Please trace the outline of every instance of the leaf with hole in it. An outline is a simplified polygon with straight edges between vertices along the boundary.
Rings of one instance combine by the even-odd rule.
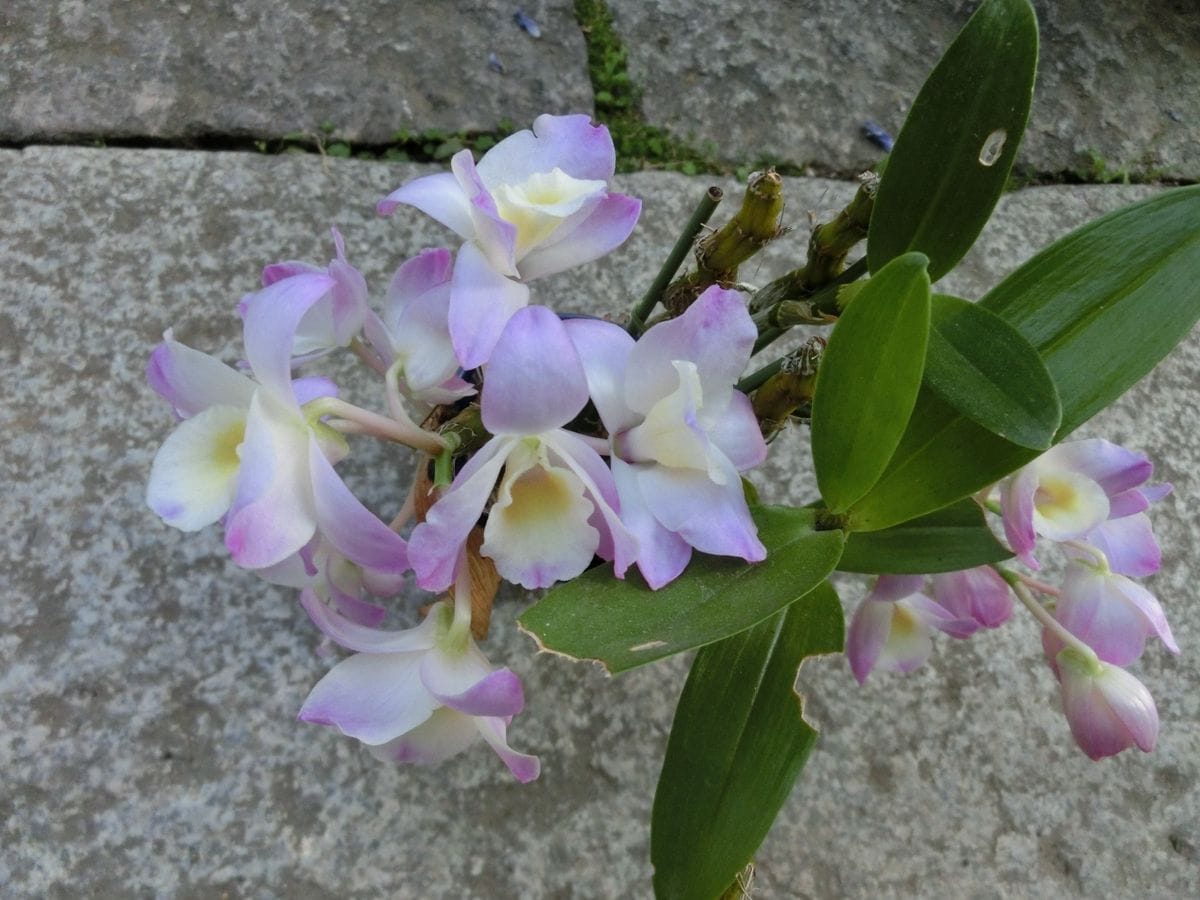
[[[930,279],[936,281],[955,266],[975,241],[1005,187],[1029,113],[1037,64],[1038,38],[1036,15],[1028,0],[985,0],[960,32],[927,79],[916,98],[892,150],[875,199],[867,243],[867,259],[873,273],[904,252],[915,250],[928,255]]]
[[[1037,350],[1012,326],[988,310],[960,298],[935,294],[932,298],[929,342],[925,364],[924,381],[931,391],[968,418],[992,432],[1022,446],[1042,450],[1049,448],[1061,419],[1061,407],[1055,386]]]
[[[732,559],[697,554],[680,578],[653,592],[636,572],[631,571],[621,582],[605,567],[599,567],[555,588],[519,616],[520,627],[532,634],[543,648],[579,659],[597,660],[613,674],[734,635],[753,626],[808,594],[832,572],[840,556],[845,535],[840,531],[816,531],[816,510],[779,507],[761,507],[751,510],[769,557],[756,565]]]
[[[1063,418],[1055,438],[1059,441],[1134,384],[1190,332],[1200,314],[1200,185],[1173,189],[1109,214],[1067,235],[1029,260],[978,302],[1014,326],[1041,356],[1058,390]],[[932,511],[991,484],[1033,459],[1037,453],[997,437],[956,411],[927,389],[923,389],[903,439],[879,482],[848,512],[847,527],[858,532],[883,529]]]
[[[812,456],[822,497],[834,513],[842,512],[867,492],[884,471],[902,435],[921,383],[929,328],[930,295],[925,256],[912,252],[890,262],[859,291],[837,322],[821,360],[812,405]]]
[[[998,541],[986,524],[983,510],[971,499],[965,498],[944,508],[884,530],[848,534],[838,571],[871,574],[931,574],[967,569],[1011,558],[1012,552]]]
[[[815,744],[817,733],[802,717],[802,702],[795,689],[796,672],[807,657],[842,651],[844,624],[842,608],[832,588],[825,582],[804,599],[749,630],[706,647],[697,653],[677,707],[654,800],[651,827],[651,853],[656,897],[677,900],[710,900],[722,895],[757,850]]]

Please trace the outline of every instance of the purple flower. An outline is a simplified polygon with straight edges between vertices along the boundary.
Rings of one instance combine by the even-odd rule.
[[[883,575],[878,578],[873,588],[855,612],[847,635],[846,654],[854,676],[862,684],[875,668],[906,674],[924,664],[932,651],[931,635],[934,630],[940,630],[957,637],[967,637],[980,626],[975,619],[955,613],[923,593],[925,578],[919,575]]]
[[[985,565],[965,570],[937,574],[930,577],[933,598],[938,604],[961,620],[972,620],[984,628],[997,628],[1010,618],[1013,608],[1013,597],[1008,585],[995,569]]]
[[[1147,520],[1114,527],[1112,521],[1134,516],[1170,491],[1170,485],[1145,485],[1154,468],[1146,457],[1099,438],[1058,444],[1001,483],[1000,493],[1004,527],[1009,544],[1023,563],[1038,568],[1033,552],[1038,534],[1054,541],[1091,540],[1093,535],[1098,544],[1114,549],[1113,544],[1125,544],[1125,549],[1112,553],[1121,570],[1128,568],[1127,574],[1148,574],[1149,565],[1156,565],[1160,554]]]
[[[1121,668],[1085,657],[1073,648],[1066,648],[1057,655],[1057,666],[1062,694],[1063,707],[1073,736],[1080,748],[1094,760],[1114,755],[1133,745],[1145,752],[1153,751],[1159,727],[1158,713],[1152,696],[1140,681]]]
[[[418,178],[399,188],[378,204],[378,212],[389,216],[401,203],[416,207],[453,230],[467,242],[458,253],[452,279],[449,322],[454,347],[463,366],[471,369],[487,361],[510,315],[530,302],[527,282],[596,259],[620,245],[632,231],[640,211],[640,201],[608,190],[615,167],[615,149],[606,127],[592,125],[587,115],[554,116],[544,115],[535,120],[532,131],[521,131],[500,142],[475,163],[470,150],[462,150],[451,159],[451,172]]]
[[[565,324],[583,360],[591,396],[611,439],[613,473],[620,498],[622,519],[640,541],[639,569],[653,589],[669,583],[684,570],[694,550],[760,562],[766,554],[748,510],[739,474],[763,462],[767,449],[747,397],[732,387],[748,362],[757,333],[739,293],[712,286],[682,316],[654,326],[635,343],[620,327],[599,320],[573,319]]]
[[[320,630],[339,645],[357,652],[334,667],[313,687],[298,716],[305,722],[331,726],[365,744],[378,758],[399,763],[434,764],[453,756],[483,737],[521,783],[537,779],[541,767],[537,758],[511,750],[507,742],[507,726],[525,704],[521,682],[508,668],[493,670],[470,636],[469,622],[456,622],[453,607],[442,600],[434,604],[420,626],[404,631],[383,631],[357,624],[335,613],[308,590],[301,596],[301,604]]]
[[[619,577],[637,556],[637,541],[617,517],[617,495],[610,472],[596,451],[584,440],[563,428],[582,411],[588,399],[587,382],[578,356],[559,318],[547,308],[535,306],[519,310],[508,322],[485,373],[481,399],[482,424],[493,437],[463,466],[446,493],[431,506],[425,521],[414,529],[408,549],[419,583],[425,590],[440,591],[452,584],[459,554],[495,489],[495,500],[488,513],[481,553],[493,560],[501,577],[531,589],[579,576],[596,555],[612,561]]]

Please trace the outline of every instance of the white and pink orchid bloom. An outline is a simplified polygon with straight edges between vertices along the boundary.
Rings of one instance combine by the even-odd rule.
[[[1088,439],[1056,445],[1001,483],[1000,495],[1006,539],[1020,560],[1033,568],[1040,567],[1032,552],[1038,535],[1057,542],[1086,540],[1095,532],[1098,540],[1111,550],[1113,541],[1129,542],[1125,550],[1112,556],[1122,562],[1129,559],[1130,574],[1149,574],[1141,571],[1160,556],[1147,520],[1112,529],[1110,522],[1141,513],[1171,490],[1170,484],[1146,485],[1154,467],[1146,457],[1102,439]]]
[[[1092,648],[1102,661],[1118,666],[1125,666],[1134,662],[1142,655],[1147,637],[1156,635],[1171,653],[1180,653],[1160,603],[1150,591],[1125,576],[1113,572],[1100,560],[1075,559],[1069,563],[1061,594],[1055,603],[1054,617],[1073,635]],[[1053,660],[1062,646],[1052,635],[1045,635],[1043,641],[1048,657]]]
[[[979,624],[974,618],[951,611],[924,593],[925,577],[920,575],[881,575],[854,614],[847,635],[845,651],[854,677],[862,684],[875,668],[906,674],[925,664],[932,651],[931,633],[936,629],[962,639],[978,629]]]
[[[495,500],[488,513],[481,553],[493,560],[501,577],[532,589],[580,575],[597,555],[612,562],[619,578],[637,556],[637,541],[619,519],[616,489],[604,461],[586,441],[563,428],[587,405],[588,389],[583,367],[560,319],[546,307],[532,306],[519,310],[508,322],[485,372],[481,398],[482,423],[493,437],[471,458],[413,532],[408,549],[418,582],[425,590],[442,591],[452,583],[458,556],[495,490]]]
[[[527,282],[597,259],[619,246],[631,233],[640,212],[640,200],[609,191],[615,168],[615,151],[609,132],[585,115],[541,115],[531,129],[511,135],[486,152],[476,165],[470,150],[462,150],[451,158],[451,172],[417,178],[396,190],[378,204],[380,214],[389,215],[401,204],[415,207],[453,230],[466,241],[455,262],[449,316],[450,333],[461,364],[469,370],[487,361],[510,315],[530,302]]]
[[[1156,743],[1159,727],[1158,713],[1152,696],[1140,681],[1120,667],[1088,658],[1074,648],[1066,648],[1057,654],[1056,673],[1059,677],[1063,706],[1073,737],[1081,749],[1094,761],[1111,756],[1135,745],[1144,752],[1152,751]]]
[[[941,606],[959,619],[972,620],[984,628],[997,628],[1010,618],[1013,610],[1013,597],[1007,583],[994,568],[985,565],[965,570],[930,575],[930,586],[933,599]]]
[[[336,257],[324,268],[300,261],[291,260],[267,265],[262,272],[262,284],[264,288],[284,280],[329,279],[331,283],[324,295],[310,307],[297,327],[292,353],[298,360],[309,360],[335,349],[349,346],[352,340],[362,331],[368,310],[368,289],[364,277],[347,262],[343,237],[336,228],[331,228]],[[244,315],[245,303],[238,305]]]
[[[397,574],[407,568],[406,543],[355,498],[332,466],[348,452],[343,437],[304,413],[302,404],[337,393],[329,381],[317,378],[291,379],[295,331],[308,311],[330,293],[334,280],[327,275],[315,274],[301,278],[284,278],[244,300],[245,350],[253,381],[212,359],[169,339],[154,351],[148,370],[149,381],[185,418],[154,459],[148,491],[148,504],[170,524],[192,531],[224,518],[226,545],[236,563],[254,570],[274,566],[300,552],[318,532],[343,555],[362,566]]]
[[[368,311],[363,332],[387,368],[396,367],[397,385],[401,393],[413,401],[428,406],[451,403],[474,392],[474,388],[459,376],[460,367],[451,342],[448,323],[453,255],[446,249],[427,249],[401,265],[394,274],[388,288],[382,317]]]
[[[539,776],[539,759],[513,750],[507,744],[507,727],[524,706],[523,688],[518,677],[507,668],[494,670],[471,638],[468,595],[465,617],[444,600],[434,603],[425,619],[413,629],[386,632],[358,624],[329,609],[311,590],[302,592],[301,604],[322,633],[339,645],[357,652],[331,669],[310,692],[299,713],[300,720],[331,727],[362,742],[380,759],[397,763],[436,764],[465,750],[482,736],[518,780],[526,784]],[[459,585],[457,595],[469,590],[469,585]]]
[[[613,472],[621,504],[622,519],[641,542],[638,566],[649,585],[657,590],[683,572],[694,549],[711,554],[739,557],[751,563],[763,560],[766,554],[747,506],[739,474],[764,461],[767,450],[748,398],[733,387],[749,360],[757,333],[740,293],[711,286],[681,316],[650,328],[636,343],[621,327],[595,319],[571,319],[565,324],[583,359],[591,395],[611,439]]]

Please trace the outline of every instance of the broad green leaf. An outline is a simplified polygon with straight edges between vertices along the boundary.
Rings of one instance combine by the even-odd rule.
[[[979,304],[1013,325],[1039,352],[1057,387],[1064,415],[1055,440],[1060,440],[1134,384],[1188,334],[1200,315],[1200,185],[1167,191],[1087,224],[1039,253],[993,289]],[[930,512],[993,483],[1031,460],[1038,454],[992,435],[924,388],[900,445],[879,482],[849,512],[848,528],[861,531],[876,531]]]
[[[812,591],[809,597],[747,631],[704,648],[696,656],[676,710],[654,802],[651,827],[651,853],[656,897],[674,900],[713,900],[721,895],[757,850],[815,744],[817,733],[802,717],[802,702],[794,687],[800,663],[812,655],[841,652],[843,645],[843,612],[834,591],[826,582]]]
[[[923,380],[930,390],[968,418],[992,432],[1022,446],[1042,450],[1050,447],[1061,420],[1061,408],[1055,385],[1036,349],[1011,325],[977,304],[946,295],[932,296],[930,334]]]
[[[1012,553],[998,541],[986,524],[983,511],[972,499],[965,498],[942,509],[881,531],[849,534],[838,567],[840,571],[874,574],[929,574],[961,570],[1000,561],[1011,557]]]
[[[921,384],[929,327],[930,292],[925,257],[917,252],[896,258],[869,280],[842,314],[831,335],[818,372],[812,407],[812,454],[821,495],[834,513],[842,512],[871,488],[885,469],[903,433]]]
[[[681,577],[657,591],[650,590],[634,569],[620,582],[607,567],[599,567],[554,589],[519,617],[520,625],[546,649],[572,657],[599,661],[613,674],[734,635],[753,626],[809,593],[832,572],[841,554],[844,532],[815,530],[816,510],[761,506],[752,511],[769,557],[757,565],[727,558],[697,554]]]
[[[1072,232],[1025,263],[980,300],[980,305],[1009,322],[1040,352],[1057,387],[1064,408],[1059,441],[1142,378],[1187,335],[1200,316],[1200,185],[1170,190],[1114,212]]]
[[[930,257],[929,274],[933,282],[952,269],[974,243],[1003,191],[1027,121],[1032,98],[1038,51],[1037,18],[1028,0],[985,0],[943,55],[918,94],[892,150],[878,189],[869,230],[866,256],[872,273],[906,251],[917,250]]]

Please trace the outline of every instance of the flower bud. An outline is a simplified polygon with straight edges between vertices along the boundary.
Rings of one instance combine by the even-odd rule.
[[[1152,696],[1140,681],[1121,668],[1084,657],[1079,651],[1069,647],[1060,652],[1057,657],[1063,705],[1073,737],[1084,752],[1094,760],[1114,755],[1135,744],[1142,752],[1150,752],[1155,747],[1159,726],[1158,713]]]

